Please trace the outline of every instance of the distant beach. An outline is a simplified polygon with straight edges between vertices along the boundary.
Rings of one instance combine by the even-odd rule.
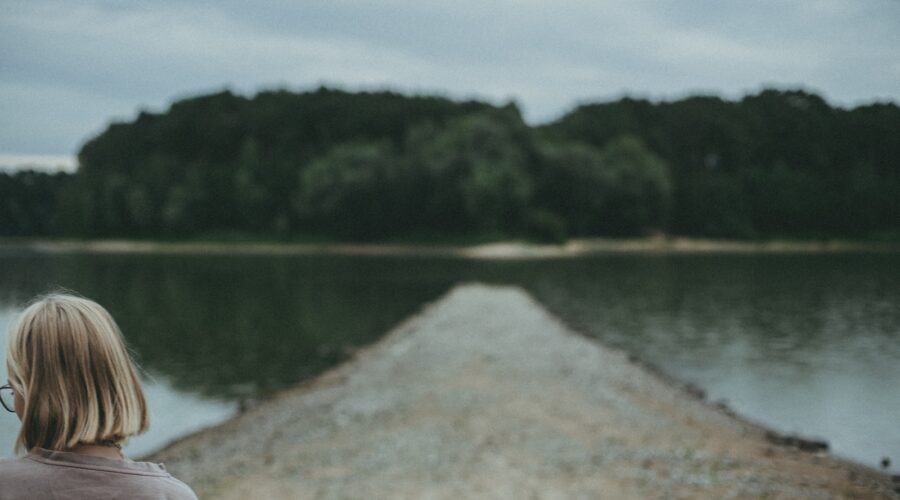
[[[0,238],[0,250],[24,250],[49,253],[149,253],[172,254],[303,255],[416,256],[491,259],[566,258],[608,253],[812,253],[835,252],[900,252],[900,243],[888,243],[849,241],[824,241],[780,240],[762,241],[718,240],[674,237],[670,238],[597,239],[575,239],[562,244],[543,244],[520,241],[506,241],[470,245],[446,244],[247,242],[188,241],[179,242],[115,239],[82,240],[56,239],[30,239]]]
[[[775,443],[764,429],[735,418],[727,409],[702,401],[694,394],[630,361],[626,354],[605,347],[570,330],[520,288],[460,285],[343,365],[301,386],[283,392],[224,424],[185,438],[150,457],[193,485],[202,498],[574,498],[603,496],[613,498],[894,498],[889,476],[830,456],[820,451],[812,453]]]

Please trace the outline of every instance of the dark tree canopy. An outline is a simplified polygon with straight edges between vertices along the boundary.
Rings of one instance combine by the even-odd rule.
[[[552,124],[540,128],[547,137],[580,141],[600,148],[623,132],[640,138],[650,150],[670,164],[673,181],[673,206],[667,229],[674,233],[709,236],[900,237],[900,107],[893,103],[878,103],[850,109],[832,107],[819,96],[800,90],[765,90],[736,102],[701,96],[659,103],[627,98],[618,101],[581,106]]]
[[[517,106],[383,92],[351,92],[322,88],[309,92],[267,91],[248,97],[222,92],[180,100],[163,113],[141,113],[129,123],[115,123],[81,147],[77,174],[0,173],[0,236],[69,235],[83,237],[214,237],[225,233],[267,238],[321,237],[360,240],[407,238],[417,235],[524,237],[558,240],[573,236],[636,235],[653,232],[722,237],[821,237],[900,238],[900,108],[894,103],[878,103],[847,109],[832,106],[819,96],[802,90],[765,90],[735,102],[702,95],[664,103],[631,98],[580,106],[554,122],[533,128],[524,123]]]

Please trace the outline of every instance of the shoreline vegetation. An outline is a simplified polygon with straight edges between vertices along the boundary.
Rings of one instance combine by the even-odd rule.
[[[654,498],[664,496],[702,498],[894,498],[891,476],[827,454],[819,443],[776,434],[733,413],[729,409],[707,401],[693,389],[654,371],[626,354],[573,331],[520,288],[460,284],[341,365],[313,379],[279,393],[222,424],[179,439],[145,459],[165,462],[168,469],[194,486],[200,496],[223,498],[422,498],[536,498],[604,495],[615,498]]]
[[[614,238],[573,239],[559,245],[512,240],[471,243],[366,243],[327,241],[319,242],[216,241],[170,241],[123,239],[105,239],[89,240],[65,239],[0,238],[0,251],[29,251],[43,253],[151,254],[270,255],[321,255],[467,258],[480,259],[523,259],[570,258],[619,253],[676,254],[705,253],[851,253],[900,252],[900,243],[842,240],[818,241],[788,240],[753,241],[707,239],[678,237]]]
[[[0,236],[98,238],[202,238],[209,234],[230,233],[290,239],[316,234],[335,239],[372,242],[413,237],[429,232],[461,238],[503,235],[542,242],[599,237],[631,237],[658,233],[722,239],[820,238],[900,242],[900,168],[900,106],[888,100],[844,109],[807,90],[764,89],[735,100],[701,94],[660,102],[624,97],[615,101],[583,103],[551,123],[529,124],[513,101],[501,106],[479,101],[454,101],[438,96],[345,91],[323,87],[313,91],[266,90],[247,96],[227,91],[175,101],[165,112],[142,112],[127,122],[114,122],[80,147],[76,173],[54,175],[25,170],[0,174]]]

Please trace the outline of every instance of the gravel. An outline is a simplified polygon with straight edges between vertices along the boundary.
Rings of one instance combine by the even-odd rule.
[[[805,453],[767,443],[763,429],[741,420],[629,361],[627,356],[572,331],[521,289],[470,284],[458,286],[349,362],[311,382],[285,392],[226,423],[181,440],[148,459],[161,462],[205,498],[414,498],[418,499],[469,498],[562,499],[599,498],[896,498],[887,475],[822,454]]]

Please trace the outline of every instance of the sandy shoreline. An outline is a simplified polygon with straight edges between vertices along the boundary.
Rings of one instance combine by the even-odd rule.
[[[291,389],[221,425],[185,438],[148,458],[162,463],[208,498],[650,498],[896,498],[887,475],[820,453],[813,454],[770,444],[763,429],[736,418],[628,360],[628,356],[573,332],[519,288],[466,285],[457,287],[347,363],[295,389]]]
[[[832,253],[855,252],[900,252],[900,243],[880,243],[837,241],[776,241],[756,242],[683,238],[591,239],[572,240],[561,245],[539,244],[515,241],[490,243],[475,245],[363,244],[341,243],[316,244],[312,243],[261,243],[167,242],[132,240],[90,240],[24,239],[0,238],[0,250],[50,253],[180,254],[289,255],[350,255],[373,256],[440,257],[491,259],[568,258],[610,253]]]

